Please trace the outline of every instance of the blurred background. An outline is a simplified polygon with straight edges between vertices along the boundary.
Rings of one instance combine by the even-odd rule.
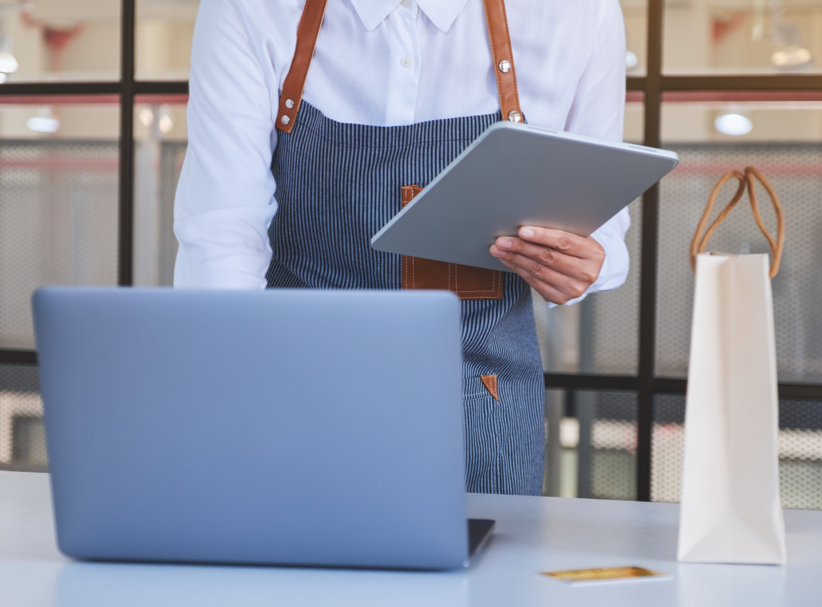
[[[625,141],[668,148],[680,154],[681,166],[630,207],[633,223],[627,237],[632,266],[626,285],[613,292],[595,294],[577,306],[550,308],[540,300],[534,303],[546,377],[546,495],[675,502],[679,499],[693,278],[688,261],[688,245],[713,185],[725,171],[754,164],[767,176],[782,199],[787,219],[787,241],[782,269],[773,284],[780,387],[780,462],[783,505],[793,508],[822,509],[822,313],[822,237],[822,0],[622,0],[628,45]],[[190,45],[199,0],[41,0],[0,2],[0,469],[46,470],[47,464],[29,300],[32,290],[43,284],[100,285],[171,285],[176,247],[172,226],[174,192],[186,150],[186,105]],[[735,253],[768,251],[746,207],[741,204],[712,240],[712,249]],[[774,226],[772,212],[762,199],[765,222]],[[730,199],[732,185],[719,198]]]

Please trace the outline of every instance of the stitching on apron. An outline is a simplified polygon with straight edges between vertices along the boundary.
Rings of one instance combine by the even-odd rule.
[[[489,289],[479,290],[463,291],[459,291],[458,283],[456,286],[456,292],[461,293],[485,293],[492,292],[496,290],[496,284],[497,278],[499,274],[499,271],[493,271],[492,287]],[[455,274],[458,278],[458,273],[455,268]]]

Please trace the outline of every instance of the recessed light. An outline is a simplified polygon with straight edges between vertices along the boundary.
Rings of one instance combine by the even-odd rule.
[[[33,131],[45,133],[54,133],[59,130],[60,124],[59,119],[36,116],[28,119],[26,124],[29,129]]]
[[[780,69],[794,69],[808,66],[811,62],[812,57],[810,51],[805,48],[797,46],[789,46],[773,53],[771,60],[774,66]]]
[[[714,122],[716,130],[726,135],[735,136],[740,136],[745,135],[751,132],[753,125],[750,119],[740,114],[733,113],[729,113],[718,117]]]
[[[53,114],[51,107],[47,106],[43,106],[38,111],[37,115],[28,119],[26,124],[29,129],[36,132],[47,133],[54,133],[58,131],[61,125],[59,120]]]

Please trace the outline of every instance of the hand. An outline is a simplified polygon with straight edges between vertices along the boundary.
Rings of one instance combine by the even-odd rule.
[[[583,295],[598,278],[605,259],[605,250],[595,239],[582,237],[560,230],[526,226],[519,229],[517,237],[499,237],[490,248],[491,253],[520,276],[548,302],[562,305]]]

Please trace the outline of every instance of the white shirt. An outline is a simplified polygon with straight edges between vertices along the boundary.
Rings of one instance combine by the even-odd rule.
[[[175,271],[175,287],[263,289],[271,254],[267,229],[277,208],[276,184],[269,168],[277,142],[276,118],[280,91],[292,59],[304,0],[202,0],[194,32],[188,112],[189,145],[178,187],[175,208],[175,232],[180,244]],[[404,125],[431,120],[494,113],[500,109],[482,0],[329,0],[302,98],[335,121],[380,126]],[[522,110],[529,124],[614,140],[622,140],[625,91],[625,44],[623,20],[618,0],[507,0],[507,10]],[[593,234],[606,250],[605,266],[589,292],[617,288],[627,276],[629,262],[624,237],[630,223],[626,209]]]

